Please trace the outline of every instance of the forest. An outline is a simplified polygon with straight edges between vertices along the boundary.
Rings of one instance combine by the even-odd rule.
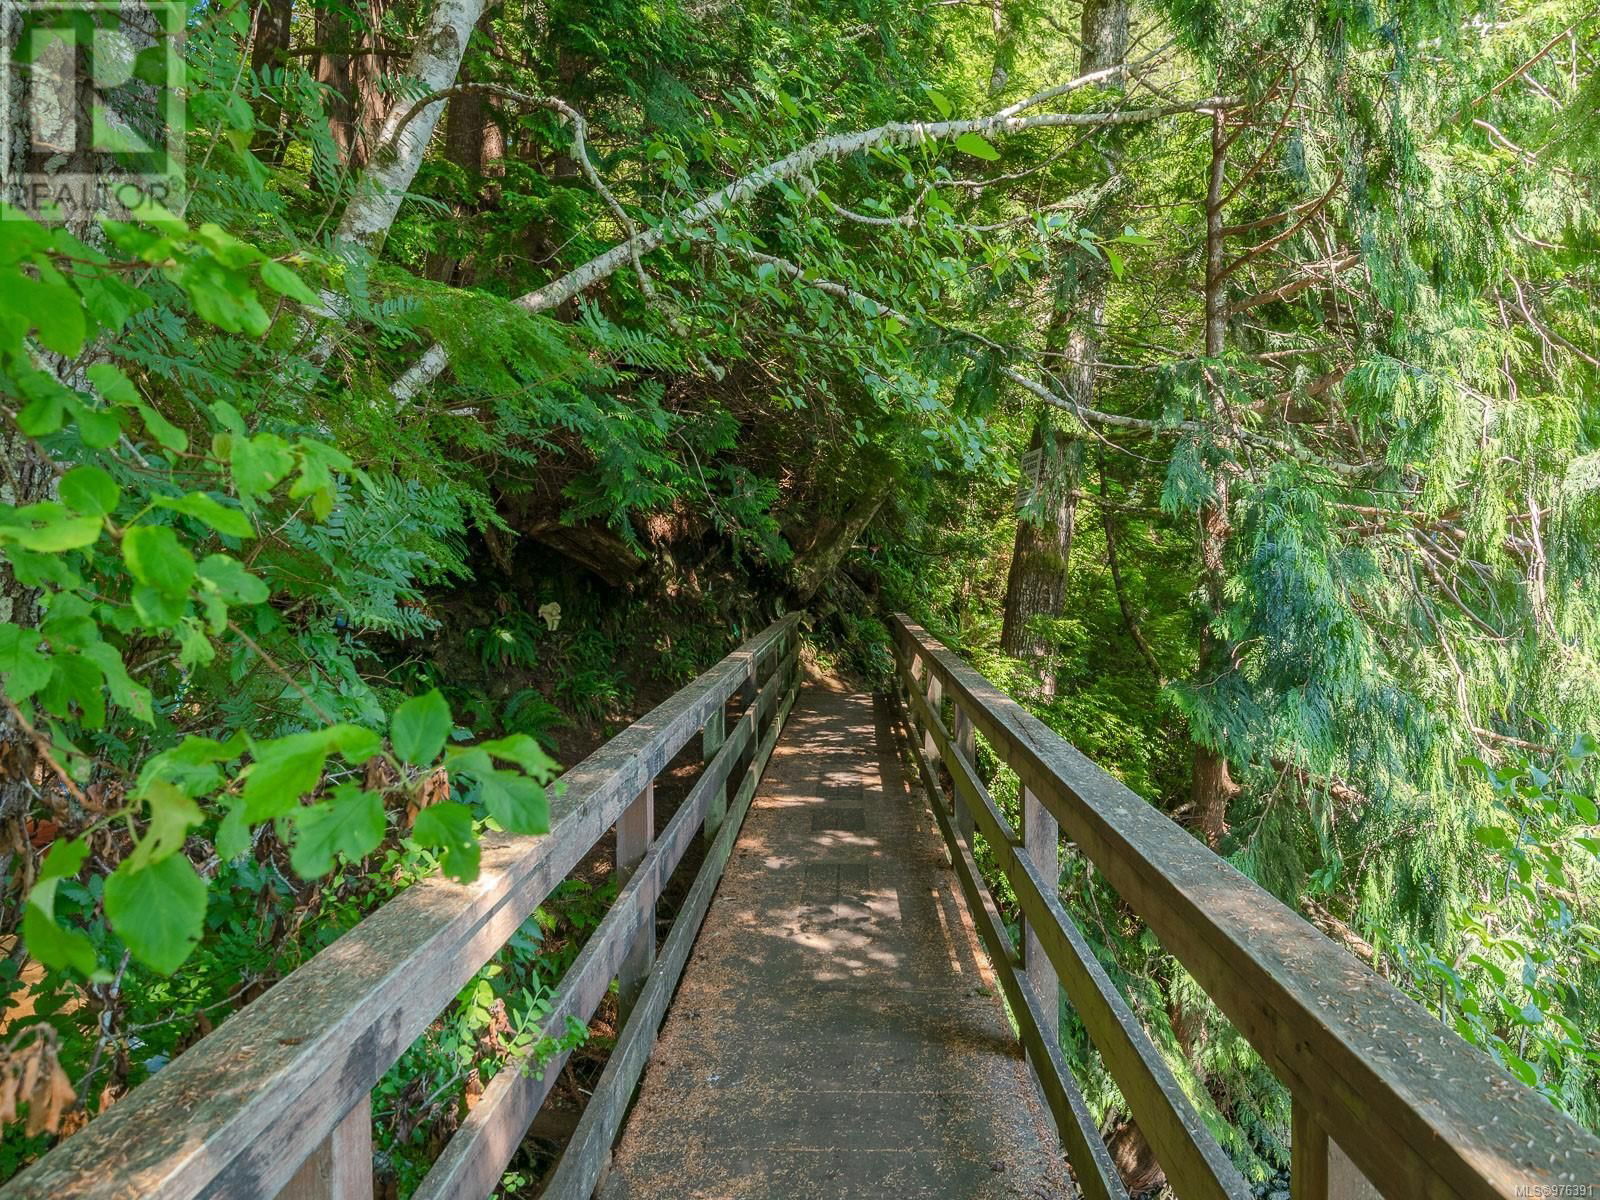
[[[1074,0],[225,0],[148,6],[113,90],[122,127],[166,148],[167,188],[109,200],[36,183],[126,172],[128,150],[51,132],[36,100],[52,55],[109,18],[86,4],[62,27],[4,0],[5,133],[0,288],[0,1187],[416,880],[476,877],[484,831],[544,834],[560,774],[784,612],[800,612],[808,669],[884,692],[894,671],[890,616],[907,613],[1088,756],[1561,1111],[1600,1132],[1600,12],[1586,0]],[[408,1198],[485,1083],[536,1037],[554,985],[616,893],[616,878],[582,870],[565,881],[372,1092],[381,1195]],[[1289,1097],[1190,977],[1069,841],[1058,892],[1233,1163],[1262,1197],[1286,1186]],[[1060,1006],[1060,1045],[1132,1195],[1163,1195],[1164,1176],[1069,1004]],[[538,1124],[497,1194],[531,1197],[564,1135]],[[1016,775],[984,748],[977,766],[1004,810],[1021,805]],[[597,1072],[612,1032],[601,1023],[570,1036]],[[976,851],[1013,923],[1016,906],[981,840]]]

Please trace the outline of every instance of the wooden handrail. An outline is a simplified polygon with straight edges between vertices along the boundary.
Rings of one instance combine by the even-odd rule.
[[[1069,963],[1074,930],[1044,881],[1020,866],[1024,856],[943,723],[939,702],[946,698],[1019,776],[1022,786],[1059,821],[1062,829],[1249,1041],[1293,1097],[1297,1199],[1329,1195],[1329,1141],[1333,1142],[1334,1175],[1353,1166],[1365,1179],[1344,1185],[1353,1196],[1365,1187],[1393,1200],[1551,1196],[1600,1182],[1600,1140],[1516,1080],[1306,921],[1092,762],[906,617],[893,619],[901,685],[926,742],[918,757],[955,857],[969,850],[953,813],[946,817],[936,766],[943,763],[1013,883],[1026,920],[1046,931],[1045,949],[1058,969]],[[1165,1132],[1169,1139],[1187,1119],[1128,1028],[1114,1029],[1115,1006],[1105,996],[1078,1009],[1130,1104],[1173,1101]],[[1227,1178],[1206,1182],[1200,1161],[1214,1159],[1203,1144],[1178,1167],[1157,1145],[1160,1134],[1137,1114],[1180,1196],[1237,1193]],[[1009,945],[1001,945],[997,969],[1013,989],[1027,990]],[[939,685],[919,697],[916,685],[923,676]],[[1085,997],[1094,981],[1079,979],[1076,990]]]
[[[552,802],[550,833],[539,837],[504,835],[485,837],[479,878],[466,886],[437,876],[419,882],[386,904],[0,1190],[0,1200],[190,1200],[200,1196],[268,1200],[293,1183],[294,1195],[341,1196],[360,1190],[339,1185],[340,1164],[318,1159],[349,1140],[347,1155],[371,1152],[365,1129],[367,1097],[378,1080],[698,732],[720,724],[729,699],[744,689],[750,706],[703,773],[722,784],[759,734],[772,739],[796,687],[797,614],[780,619],[566,773]],[[636,921],[688,844],[681,832],[703,818],[714,784],[706,783],[684,806],[692,811],[652,861],[630,879],[632,907],[614,908],[608,929],[593,933],[581,985],[568,990],[566,1012],[587,1019],[633,938],[655,934]],[[467,1156],[467,1176],[495,1184],[510,1150],[497,1166],[489,1165],[500,1144],[490,1137]],[[744,780],[753,792],[760,759]]]

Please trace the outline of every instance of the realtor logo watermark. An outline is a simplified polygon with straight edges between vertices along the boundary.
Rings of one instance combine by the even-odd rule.
[[[163,0],[76,0],[0,0],[0,126],[6,141],[0,148],[0,197],[15,210],[40,220],[86,223],[99,215],[121,219],[151,199],[170,210],[181,206],[184,137],[183,62],[184,5]]]

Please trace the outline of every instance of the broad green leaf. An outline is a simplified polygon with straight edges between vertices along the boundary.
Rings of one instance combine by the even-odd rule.
[[[1000,156],[995,147],[979,134],[972,132],[968,132],[959,136],[955,143],[956,149],[964,153],[986,161],[997,161]]]
[[[0,622],[0,674],[5,676],[5,694],[14,701],[21,701],[32,695],[49,682],[53,671],[49,657],[38,649],[39,633],[33,630],[24,631],[14,624]]]
[[[88,516],[101,517],[114,512],[121,495],[121,489],[107,472],[97,467],[85,465],[74,468],[63,475],[58,484],[58,496],[66,506],[76,512]]]
[[[175,426],[150,405],[140,404],[138,409],[147,431],[158,444],[171,451],[182,452],[187,450],[189,443],[187,433]]]
[[[181,850],[190,830],[202,822],[203,816],[196,802],[173,784],[158,780],[147,788],[142,797],[149,809],[149,822],[145,833],[127,860],[136,871]]]
[[[14,542],[25,549],[45,553],[58,553],[91,545],[99,538],[103,522],[100,516],[74,516],[62,503],[42,502],[0,514],[0,541]]]
[[[242,856],[251,849],[250,825],[245,818],[245,807],[243,802],[235,802],[228,806],[227,813],[219,824],[216,842],[217,855],[224,861],[231,862]]]
[[[101,363],[88,367],[85,374],[108,404],[127,407],[136,407],[143,403],[137,388],[122,370],[113,364]]]
[[[231,464],[235,487],[242,498],[253,498],[271,491],[294,467],[294,455],[285,439],[273,434],[260,434],[253,437],[238,435],[234,436],[230,451]]]
[[[487,752],[498,758],[515,763],[531,776],[547,778],[554,773],[556,763],[532,736],[519,733],[479,743],[476,748]]]
[[[471,811],[465,805],[455,802],[444,802],[423,809],[417,816],[412,835],[417,844],[439,851],[441,868],[446,875],[463,882],[472,882],[478,875],[480,848],[473,827]]]
[[[262,263],[260,270],[260,279],[265,286],[278,293],[309,307],[321,309],[322,303],[317,294],[291,269],[278,261],[269,260]]]
[[[218,590],[224,600],[231,605],[259,604],[267,600],[270,593],[265,583],[246,569],[237,559],[221,553],[208,556],[199,563],[198,570],[200,577]]]
[[[380,844],[385,830],[385,816],[381,795],[352,784],[343,784],[334,789],[330,799],[293,811],[294,840],[290,856],[292,868],[305,880],[323,876],[333,868],[337,854],[353,860],[362,859]]]
[[[93,974],[99,964],[93,944],[83,932],[59,924],[52,913],[31,900],[25,906],[22,927],[22,937],[28,954],[47,967],[59,970],[69,967],[86,976]],[[53,899],[54,884],[52,880],[50,891]]]
[[[549,804],[544,788],[525,775],[507,771],[496,771],[480,777],[480,795],[491,816],[508,832],[524,834],[543,834],[549,831]]]
[[[90,850],[87,841],[82,838],[56,840],[52,843],[39,867],[37,879],[41,882],[75,876],[87,860]]]
[[[390,737],[397,755],[410,764],[420,766],[431,763],[438,757],[452,728],[452,718],[448,703],[436,688],[402,703],[391,716]]]
[[[131,598],[135,613],[145,625],[157,628],[170,628],[179,624],[186,610],[186,594],[174,595],[148,585],[142,584],[134,588]]]
[[[138,719],[150,724],[154,724],[153,699],[150,689],[135,682],[128,673],[120,654],[115,647],[103,641],[85,645],[81,651],[83,656],[96,664],[104,675],[113,701]]]
[[[320,781],[328,755],[337,751],[352,764],[363,762],[381,749],[381,739],[372,731],[350,724],[338,724],[329,727],[256,743],[252,747],[254,761],[244,772],[243,799],[246,819],[251,823],[283,815],[296,807],[300,797],[314,790]]]
[[[123,537],[122,548],[125,561],[136,580],[169,596],[180,596],[187,592],[196,575],[196,564],[192,555],[180,542],[174,531],[168,527],[155,525],[138,525],[128,530]]]
[[[297,806],[300,797],[314,790],[320,781],[326,760],[331,748],[327,737],[321,730],[255,743],[253,748],[254,761],[245,769],[242,795],[245,819],[251,824],[287,813]]]
[[[64,719],[71,717],[76,706],[77,718],[87,729],[99,729],[105,724],[105,698],[103,688],[103,674],[96,664],[79,654],[54,654],[51,659],[52,677],[39,694],[40,701],[49,712]]]
[[[215,530],[229,536],[242,539],[254,537],[254,529],[247,515],[240,510],[224,505],[203,492],[195,492],[179,497],[162,496],[155,498],[153,502],[157,507],[181,513],[201,521]]]
[[[136,959],[161,975],[170,975],[186,960],[201,937],[207,903],[207,887],[184,854],[174,854],[139,869],[127,859],[106,879],[104,893],[105,910],[112,927]]]

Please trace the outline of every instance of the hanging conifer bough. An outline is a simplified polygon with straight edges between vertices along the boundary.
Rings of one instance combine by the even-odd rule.
[[[164,87],[185,99],[181,204],[38,212],[18,183],[129,167],[63,141],[8,104],[0,266],[0,1185],[416,879],[476,877],[484,831],[546,832],[555,777],[783,611],[804,607],[817,657],[877,688],[890,678],[889,613],[909,612],[1120,779],[1578,1121],[1600,1129],[1600,758],[1600,13],[1574,0],[1515,0],[1490,12],[1430,0],[1382,5],[1089,1],[1073,6],[802,0],[784,6],[543,0],[222,1],[179,14],[182,39],[140,23],[115,126],[145,134]],[[545,998],[612,894],[580,871],[379,1084],[379,1150],[397,1194],[411,1193],[465,1100],[543,1020]],[[1084,858],[1065,846],[1059,894],[1243,1174],[1269,1193],[1289,1170],[1289,1100],[1280,1085]],[[1060,1012],[1061,1045],[1129,1188],[1159,1186],[1162,1170],[1070,1009]],[[1020,819],[1018,781],[979,746],[978,767],[1004,811]],[[24,23],[8,25],[8,64],[54,53]]]

